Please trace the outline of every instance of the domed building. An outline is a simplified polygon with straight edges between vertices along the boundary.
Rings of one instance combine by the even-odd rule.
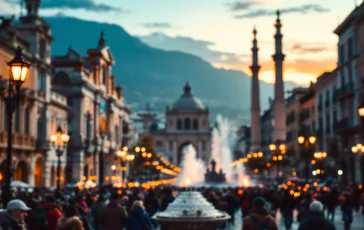
[[[154,145],[157,152],[167,157],[169,161],[176,165],[180,165],[182,163],[183,155],[183,148],[191,143],[196,148],[197,157],[203,160],[207,165],[210,158],[211,150],[211,130],[209,124],[209,111],[207,107],[205,107],[201,100],[193,96],[191,92],[191,88],[188,81],[184,87],[184,91],[181,97],[170,106],[167,106],[166,111],[166,124],[164,129],[160,130],[156,129],[155,127],[150,130],[150,134],[154,139]]]

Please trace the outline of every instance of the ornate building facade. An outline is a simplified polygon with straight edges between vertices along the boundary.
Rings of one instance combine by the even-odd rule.
[[[154,145],[157,152],[169,159],[169,161],[176,165],[180,165],[182,163],[183,155],[183,148],[191,143],[195,148],[197,153],[197,157],[203,160],[207,165],[211,155],[211,130],[209,124],[209,111],[200,100],[192,95],[189,83],[186,83],[183,94],[172,106],[166,108],[166,124],[164,130],[152,129],[150,133],[154,140]]]
[[[68,178],[73,181],[79,181],[83,178],[90,179],[98,178],[99,184],[112,182],[110,179],[112,175],[117,176],[121,176],[121,170],[117,170],[121,165],[116,154],[119,149],[128,144],[123,139],[123,134],[129,133],[129,110],[125,105],[123,101],[122,90],[121,86],[116,86],[114,81],[115,77],[112,74],[112,67],[115,63],[113,56],[110,49],[105,43],[105,41],[102,31],[97,47],[87,50],[87,56],[83,57],[70,47],[66,55],[52,58],[52,64],[55,68],[55,73],[52,87],[61,94],[67,97],[68,104],[72,109],[72,115],[69,116],[68,122],[71,139],[68,147],[69,153]],[[116,167],[116,173],[111,169],[114,164]]]
[[[48,186],[46,187],[55,186],[56,180],[57,157],[55,151],[50,144],[50,135],[56,131],[57,126],[61,126],[64,132],[67,132],[67,116],[69,108],[64,97],[51,90],[51,75],[53,70],[51,64],[50,51],[51,43],[53,39],[49,26],[43,19],[38,16],[39,0],[26,1],[27,13],[25,16],[20,18],[18,23],[14,26],[10,23],[7,28],[3,28],[0,32],[0,76],[2,89],[7,86],[9,74],[7,70],[6,61],[10,61],[14,56],[16,47],[19,46],[23,48],[24,57],[32,64],[29,75],[22,87],[20,102],[19,106],[14,114],[13,133],[13,154],[14,180],[19,180],[28,183],[33,186],[39,187]],[[5,162],[5,155],[7,144],[7,120],[5,104],[1,97],[0,102],[0,142],[1,162],[0,167],[1,175],[0,179],[5,178],[6,167]],[[62,157],[61,171],[64,173],[66,153]],[[60,179],[64,183],[64,177],[62,172]]]

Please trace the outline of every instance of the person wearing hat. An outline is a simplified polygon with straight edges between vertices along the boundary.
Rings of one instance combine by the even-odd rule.
[[[315,200],[313,201],[312,201],[309,207],[309,213],[307,218],[303,221],[301,223],[298,229],[299,230],[307,230],[305,229],[314,230],[334,230],[336,229],[334,225],[331,221],[325,219],[324,211],[324,207],[322,203],[316,200]]]
[[[278,227],[274,218],[270,215],[266,206],[266,201],[261,197],[257,197],[252,201],[252,206],[251,215],[244,218],[243,223],[242,230],[254,230],[258,229],[265,230],[278,230]]]
[[[27,212],[31,210],[24,202],[18,199],[12,199],[7,205],[7,207],[6,211],[0,212],[0,230],[26,230],[25,223],[25,219],[27,215]]]

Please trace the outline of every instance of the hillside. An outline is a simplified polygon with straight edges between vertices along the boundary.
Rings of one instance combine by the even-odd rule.
[[[88,48],[96,47],[101,29],[105,32],[106,44],[111,47],[116,63],[113,69],[113,73],[116,77],[116,83],[123,85],[123,93],[126,99],[126,103],[130,105],[133,112],[144,109],[147,102],[151,103],[156,110],[163,112],[166,106],[178,98],[182,93],[182,88],[187,80],[191,83],[193,94],[201,99],[211,110],[213,120],[218,112],[240,123],[249,123],[250,95],[250,77],[242,72],[215,68],[207,62],[196,56],[180,52],[171,52],[153,48],[143,43],[137,38],[130,35],[121,27],[117,25],[88,21],[67,17],[51,17],[44,19],[52,26],[52,32],[55,39],[52,48],[52,55],[64,55],[70,45],[84,56]],[[261,81],[261,101],[262,109],[267,108],[268,104],[268,97],[273,96],[273,85]],[[294,83],[286,83],[286,90],[294,87]]]

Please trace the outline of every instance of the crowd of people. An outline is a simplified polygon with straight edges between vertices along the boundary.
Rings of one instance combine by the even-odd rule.
[[[151,217],[156,213],[165,210],[183,188],[169,187],[158,187],[153,189],[146,190],[141,188],[125,189],[109,188],[77,189],[65,189],[61,191],[53,192],[43,189],[35,190],[31,192],[18,190],[14,197],[0,213],[0,230],[120,230],[124,229],[131,230],[145,230],[154,229],[158,227]],[[298,211],[297,220],[299,224],[299,230],[311,229],[330,230],[335,228],[333,223],[337,207],[341,206],[343,226],[345,230],[350,228],[353,218],[353,213],[361,211],[364,216],[364,195],[363,190],[356,188],[342,190],[334,187],[315,193],[308,191],[299,196],[294,196],[286,189],[250,187],[251,188],[202,188],[198,189],[215,208],[230,215],[231,219],[220,228],[224,229],[236,225],[236,212],[241,210],[243,221],[242,230],[266,229],[273,230],[278,229],[275,217],[279,209],[286,229],[291,229],[294,221],[294,209]]]

